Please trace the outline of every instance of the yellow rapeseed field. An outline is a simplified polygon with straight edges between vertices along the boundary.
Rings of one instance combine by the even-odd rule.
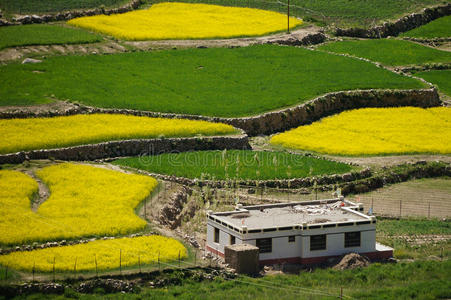
[[[124,173],[85,165],[65,163],[46,167],[35,172],[48,186],[50,190],[50,196],[34,213],[30,208],[30,198],[37,190],[37,184],[31,177],[16,171],[0,171],[0,244],[14,244],[35,241],[41,241],[97,235],[114,235],[123,234],[143,229],[147,223],[134,213],[134,208],[143,200],[150,195],[151,191],[157,186],[157,181],[151,177]]]
[[[183,137],[200,135],[222,135],[236,133],[236,129],[229,125],[204,121],[177,119],[154,118],[111,114],[93,114],[91,115],[80,115],[46,118],[8,119],[0,120],[0,135],[3,139],[0,143],[0,153],[9,153],[28,150],[47,149],[115,140],[141,138],[155,138],[160,136],[171,137]]]
[[[161,262],[177,260],[180,252],[180,259],[187,257],[187,250],[180,242],[174,239],[156,235],[131,238],[123,238],[111,240],[100,240],[87,243],[70,246],[57,247],[35,250],[27,252],[14,252],[7,255],[0,256],[0,264],[16,269],[30,271],[35,267],[36,271],[48,272],[53,270],[53,264],[55,260],[55,271],[74,271],[74,267],[77,271],[95,270],[97,261],[97,270],[118,269],[120,265],[120,260],[122,267],[138,265],[138,263],[147,264],[157,262],[159,254]]]
[[[262,35],[286,29],[287,25],[287,17],[279,13],[257,9],[219,6],[215,5],[178,3],[161,3],[152,5],[148,10],[139,10],[126,13],[107,16],[103,15],[84,17],[69,20],[69,24],[110,35],[119,39],[132,40],[190,39],[221,38]],[[300,25],[303,21],[290,17],[290,28]]]
[[[410,107],[402,108],[373,108],[354,110],[341,113],[337,115],[325,118],[310,125],[300,127],[272,137],[271,144],[280,145],[290,148],[340,155],[368,155],[391,154],[420,153],[436,153],[447,154],[451,153],[451,109],[443,107],[426,109]]]

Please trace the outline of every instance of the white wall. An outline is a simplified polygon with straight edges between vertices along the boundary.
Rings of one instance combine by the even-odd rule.
[[[354,226],[326,228],[324,229],[298,230],[279,231],[271,232],[248,234],[242,235],[222,225],[208,219],[207,226],[207,245],[212,248],[224,254],[224,245],[230,245],[230,235],[233,234],[236,238],[236,244],[246,243],[247,244],[256,245],[256,239],[261,238],[272,238],[272,253],[260,253],[260,260],[288,258],[300,257],[304,258],[340,255],[351,252],[357,252],[362,253],[375,251],[376,234],[375,229],[375,224],[369,224]],[[344,248],[344,232],[353,232],[356,231],[361,231],[361,247]],[[326,241],[326,250],[310,251],[310,235],[319,235],[322,234],[327,234]],[[214,227],[220,229],[219,243],[214,243]],[[287,237],[291,235],[295,235],[295,243],[289,243]]]
[[[346,253],[355,252],[362,253],[375,251],[375,244],[376,232],[373,223],[368,225],[354,226],[337,228],[338,230],[331,231],[326,229],[318,229],[306,231],[305,232],[302,237],[302,252],[301,254],[303,258],[317,257],[322,256],[330,256],[341,255]],[[344,232],[353,232],[356,231],[361,231],[361,247],[344,248],[344,242],[345,236]],[[320,250],[310,251],[310,235],[316,235],[319,234],[327,234],[326,239],[326,250]],[[339,229],[342,232],[338,232]]]
[[[224,253],[224,246],[230,245],[230,235],[234,235],[236,239],[235,244],[239,244],[243,243],[240,234],[214,222],[210,222],[210,219],[207,223],[207,245],[212,248],[222,253]],[[218,228],[219,230],[219,243],[215,243],[214,240],[214,228]]]

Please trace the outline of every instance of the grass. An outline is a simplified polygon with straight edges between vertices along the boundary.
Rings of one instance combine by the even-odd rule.
[[[209,136],[235,134],[239,132],[230,125],[197,120],[154,118],[116,114],[92,114],[90,115],[80,115],[44,118],[12,119],[0,120],[0,135],[4,138],[4,142],[0,145],[0,153],[10,153],[29,150],[58,148],[78,145],[82,145],[117,140],[158,138],[167,137],[191,137],[199,135]]]
[[[85,0],[81,1],[75,0],[42,0],[38,1],[32,0],[0,0],[0,7],[5,13],[5,11],[9,14],[20,14],[43,13],[52,13],[76,9],[85,9],[101,7],[115,7],[128,2],[127,0]]]
[[[434,261],[421,261],[412,263],[386,264],[374,264],[367,268],[341,271],[329,269],[317,269],[311,272],[302,272],[298,275],[275,275],[262,278],[252,278],[243,276],[230,280],[218,278],[212,281],[197,282],[193,280],[184,279],[176,272],[171,275],[179,279],[170,281],[181,284],[156,289],[144,288],[138,293],[124,294],[120,293],[107,295],[101,294],[94,294],[90,295],[76,294],[81,299],[216,299],[335,299],[339,298],[341,287],[345,298],[351,297],[355,299],[443,299],[451,297],[451,276],[449,270],[451,266],[451,261],[438,262]],[[16,299],[35,299],[41,296],[45,299],[52,299],[56,296],[35,295],[27,296],[20,296]]]
[[[403,107],[401,108],[370,108],[347,111],[336,115],[324,118],[309,125],[299,127],[274,136],[270,140],[271,144],[283,146],[289,148],[338,155],[356,156],[419,153],[428,153],[451,154],[451,108],[439,107],[426,109],[413,107]]]
[[[383,235],[393,236],[406,235],[410,236],[415,235],[451,235],[451,222],[437,219],[415,218],[408,218],[404,219],[379,219],[377,223],[377,232]]]
[[[445,221],[437,219],[415,218],[414,217],[396,220],[392,219],[379,219],[377,225],[377,241],[394,248],[394,257],[398,259],[419,259],[432,258],[449,259],[451,256],[451,224],[449,220]]]
[[[433,70],[429,71],[417,73],[414,75],[420,77],[432,83],[437,85],[440,91],[447,95],[451,97],[451,70]]]
[[[11,26],[4,26],[0,27],[0,49],[10,47],[34,45],[66,44],[76,44],[97,42],[101,41],[101,36],[87,32],[83,30],[56,25],[38,24],[33,25]]]
[[[399,0],[395,1],[387,0],[370,1],[360,0],[290,0],[290,14],[301,17],[308,21],[314,21],[323,24],[343,26],[353,26],[368,27],[380,23],[384,20],[395,19],[429,5],[443,4],[440,0]],[[202,3],[216,4],[220,5],[250,7],[258,8],[286,13],[287,9],[287,1],[265,0],[267,1],[255,0],[177,0],[177,2]],[[151,2],[167,2],[167,0],[157,0]]]
[[[451,16],[446,16],[435,20],[427,24],[401,34],[400,36],[407,37],[420,38],[424,38],[428,39],[433,38],[442,38],[451,37]]]
[[[336,53],[348,54],[351,55],[364,58],[390,66],[419,65],[428,63],[451,62],[451,53],[449,52],[439,50],[408,41],[392,39],[377,39],[373,40],[352,40],[330,43],[319,47],[319,49]]]
[[[413,79],[405,77],[377,67],[370,63],[346,57],[300,48],[269,45],[262,45],[234,49],[222,48],[196,49],[108,55],[72,56],[52,57],[39,64],[11,64],[0,67],[0,105],[29,105],[46,101],[50,98],[67,99],[93,106],[124,108],[174,113],[181,113],[228,117],[248,116],[301,103],[328,92],[358,89],[401,89],[424,88],[425,84]]]
[[[107,16],[101,15],[77,18],[70,20],[68,24],[109,35],[119,39],[132,40],[162,40],[226,38],[249,36],[258,36],[280,31],[286,30],[286,16],[282,14],[258,9],[228,7],[204,4],[168,3],[158,3],[145,10],[139,10],[126,13]],[[290,28],[294,28],[303,22],[293,17],[290,20]]]
[[[352,170],[351,166],[341,163],[283,152],[275,152],[235,150],[228,151],[206,151],[162,154],[157,156],[139,157],[121,159],[114,162],[115,164],[127,166],[161,174],[175,175],[181,177],[193,178],[218,179],[238,178],[243,179],[273,179],[296,178],[328,174],[346,173]]]

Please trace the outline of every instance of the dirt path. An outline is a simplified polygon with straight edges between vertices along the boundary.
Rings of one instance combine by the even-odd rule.
[[[50,56],[67,55],[76,55],[99,54],[108,54],[126,52],[131,50],[121,44],[121,43],[113,41],[109,41],[105,42],[88,44],[49,45],[31,46],[16,47],[0,50],[0,63],[5,63],[26,58],[42,58]]]
[[[31,46],[17,47],[0,50],[0,63],[6,63],[17,60],[21,60],[28,57],[39,58],[61,55],[109,54],[133,51],[145,51],[165,49],[182,48],[229,47],[249,46],[255,44],[262,44],[273,43],[277,44],[308,45],[314,43],[322,42],[325,36],[320,33],[320,27],[310,25],[293,31],[289,34],[285,33],[279,33],[261,37],[202,40],[178,40],[127,42],[109,40],[105,42],[88,44],[52,45]]]
[[[270,43],[281,44],[287,44],[289,43],[296,44],[296,42],[302,43],[300,42],[304,41],[306,45],[308,37],[320,33],[321,28],[314,25],[311,25],[295,30],[290,33],[279,33],[266,36],[258,37],[224,39],[198,40],[174,40],[152,41],[129,42],[125,42],[126,45],[145,51],[159,49],[184,48],[222,47],[242,47],[257,44],[266,44]]]

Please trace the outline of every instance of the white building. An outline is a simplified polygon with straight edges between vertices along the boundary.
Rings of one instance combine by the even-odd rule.
[[[207,213],[207,237],[206,250],[220,257],[224,257],[224,246],[244,243],[254,245],[259,248],[259,264],[294,263],[311,264],[323,262],[329,258],[352,252],[360,253],[372,259],[390,258],[393,254],[393,249],[376,243],[376,218],[362,213],[363,205],[350,202],[341,197],[336,199],[251,206],[244,207],[238,204],[235,211],[212,213]]]

